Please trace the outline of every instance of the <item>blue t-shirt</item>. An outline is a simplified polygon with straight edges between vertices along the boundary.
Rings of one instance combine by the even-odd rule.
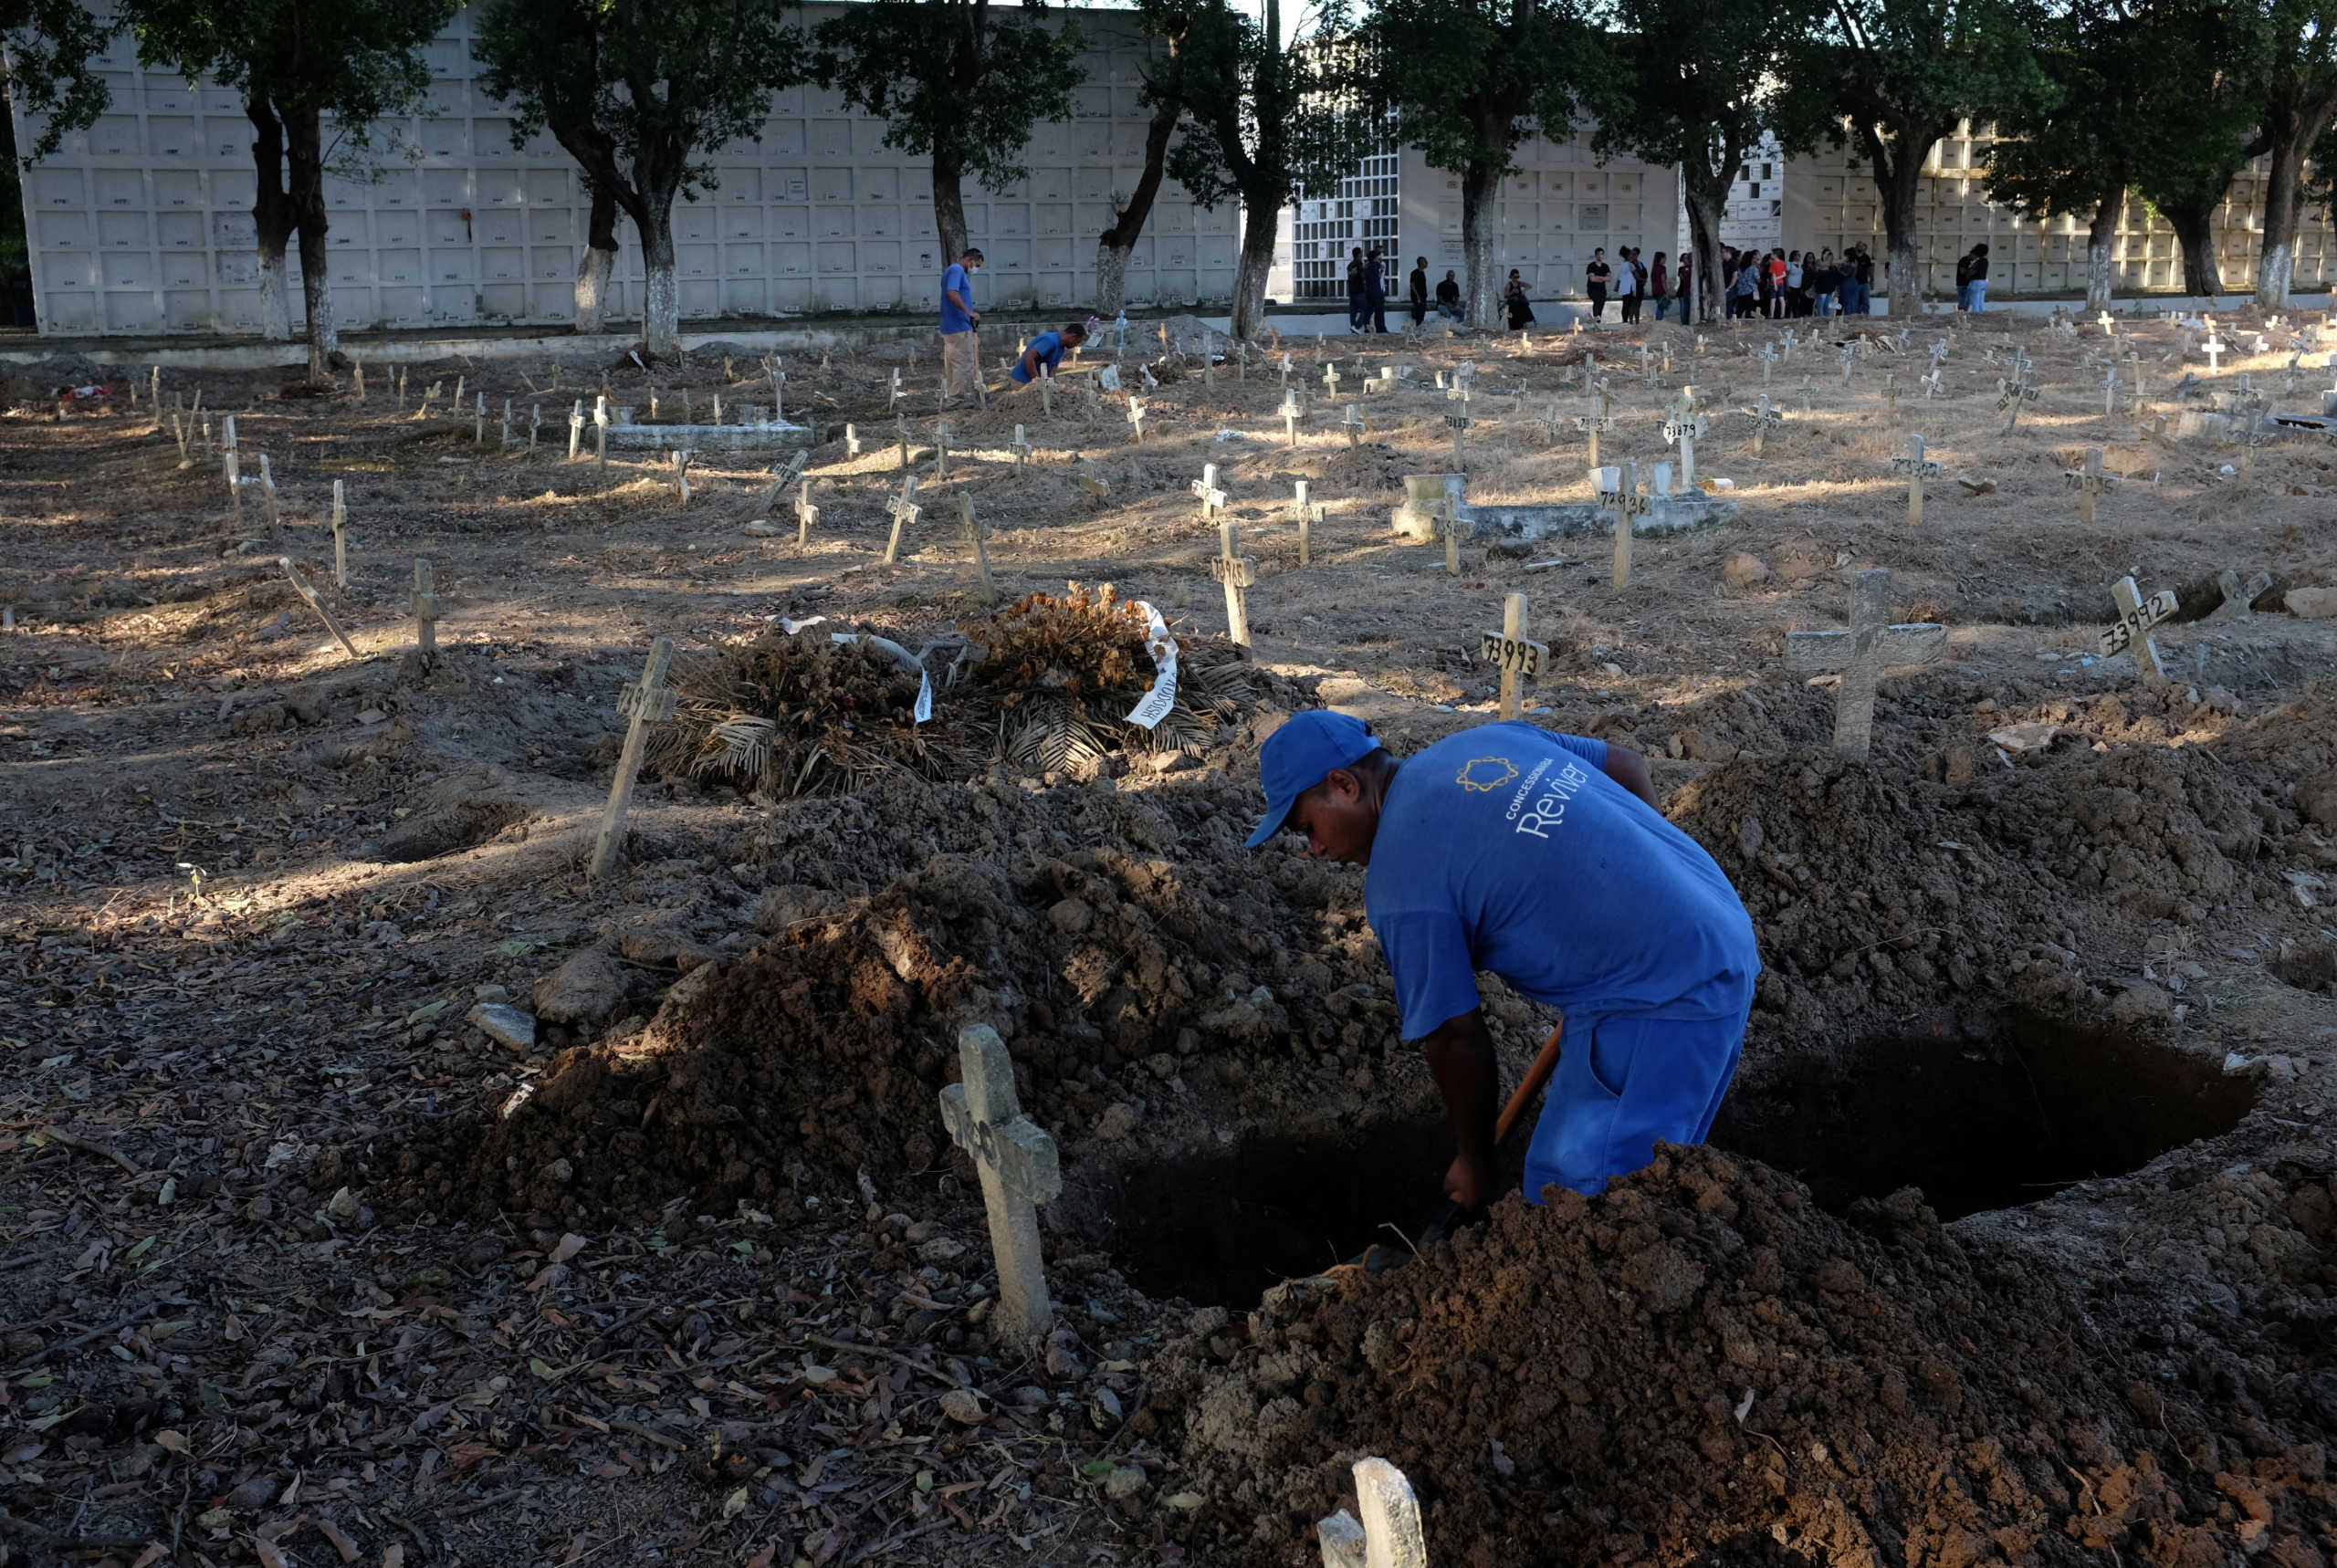
[[[949,294],[953,290],[970,306],[972,302],[969,275],[963,264],[952,262],[943,274],[938,331],[947,335],[972,330],[972,321],[968,314],[950,300]]]
[[[1740,1018],[1760,967],[1750,917],[1724,873],[1699,844],[1604,772],[1607,743],[1500,722],[1455,734],[1402,762],[1385,800],[1366,881],[1366,912],[1391,969],[1405,1039],[1415,1040],[1481,1005],[1475,972],[1493,971],[1523,995],[1584,1018],[1618,1014],[1672,1019]]]
[[[1050,330],[1031,340],[1027,351],[1036,356],[1036,363],[1043,366],[1051,372],[1059,366],[1065,351],[1060,332]],[[1019,382],[1028,383],[1033,377],[1025,371],[1023,361],[1018,359],[1010,374],[1011,379]]]

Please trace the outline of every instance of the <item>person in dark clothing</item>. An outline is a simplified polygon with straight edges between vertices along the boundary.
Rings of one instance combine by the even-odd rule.
[[[1965,308],[1975,314],[1984,312],[1989,272],[1989,246],[1984,243],[1974,246],[1970,256],[1968,279],[1965,291]]]
[[[1368,331],[1386,334],[1385,308],[1387,287],[1386,265],[1376,246],[1367,253],[1365,260],[1365,311]]]
[[[1691,253],[1683,252],[1678,256],[1675,280],[1676,292],[1679,304],[1679,321],[1683,327],[1694,325],[1695,298],[1692,287],[1692,261]]]
[[[1441,316],[1457,322],[1462,319],[1461,298],[1462,291],[1453,270],[1448,269],[1445,278],[1436,286],[1435,295],[1438,311]]]
[[[1504,292],[1510,330],[1520,331],[1535,321],[1536,318],[1531,309],[1526,285],[1523,282],[1519,270],[1512,268]]]
[[[1351,333],[1361,331],[1365,314],[1364,261],[1362,248],[1351,246],[1351,256],[1347,271],[1349,329]]]
[[[1586,288],[1590,304],[1592,319],[1602,320],[1609,284],[1613,277],[1612,269],[1606,260],[1603,247],[1595,249],[1593,257],[1586,270]]]
[[[1429,301],[1429,288],[1425,256],[1416,258],[1416,265],[1408,280],[1410,319],[1416,329],[1424,323]]]

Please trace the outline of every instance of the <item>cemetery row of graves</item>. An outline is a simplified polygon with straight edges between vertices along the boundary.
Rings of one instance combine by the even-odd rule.
[[[2337,1531],[2321,1444],[2337,1412],[2331,1323],[2337,1163],[2328,1105],[2337,1034],[2337,333],[2323,318],[1879,319],[1242,343],[1179,318],[944,409],[936,355],[911,342],[780,356],[712,345],[679,360],[368,361],[329,397],[251,374],[56,363],[27,371],[0,470],[0,970],[6,977],[0,1330],[0,1561],[258,1563],[1698,1562],[2325,1563]],[[1450,1150],[1436,1088],[1398,1023],[1354,870],[1241,845],[1260,808],[1258,744],[1289,712],[1326,704],[1367,717],[1397,753],[1502,717],[1642,751],[1670,817],[1712,852],[1752,911],[1766,965],[1737,1084],[1713,1136],[1596,1199],[1521,1204],[1416,1252]],[[1513,1083],[1557,1019],[1489,981],[1487,1016]]]

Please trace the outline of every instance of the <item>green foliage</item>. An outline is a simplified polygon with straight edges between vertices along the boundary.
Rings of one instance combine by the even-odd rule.
[[[1238,196],[1246,213],[1270,213],[1288,204],[1301,189],[1330,189],[1372,150],[1380,126],[1364,106],[1369,80],[1364,47],[1348,34],[1343,12],[1321,16],[1316,29],[1285,47],[1278,42],[1279,5],[1268,0],[1263,23],[1235,10],[1223,0],[1201,0],[1189,10],[1191,20],[1179,53],[1176,80],[1192,121],[1168,156],[1168,171],[1204,208]]]
[[[172,68],[191,81],[204,76],[285,117],[329,112],[344,141],[362,142],[372,122],[409,109],[424,96],[430,78],[420,50],[454,17],[456,0],[129,0],[121,9],[137,40],[141,65]]]
[[[1591,26],[1574,0],[1376,0],[1366,28],[1374,99],[1396,117],[1401,141],[1420,151],[1428,164],[1460,175],[1498,178],[1513,171],[1514,148],[1533,126],[1555,141],[1568,135],[1576,116],[1577,83],[1588,84],[1596,53]]]
[[[733,140],[755,137],[770,114],[772,93],[808,78],[808,54],[802,31],[789,24],[790,0],[490,0],[480,16],[473,47],[485,89],[511,108],[515,147],[548,129],[582,164],[590,181],[608,188],[640,223],[645,202],[714,186],[710,154]]]
[[[1083,37],[1069,18],[1057,32],[1043,26],[1044,0],[1022,0],[1019,16],[996,17],[988,0],[862,0],[817,27],[814,69],[820,84],[837,91],[852,106],[887,120],[885,145],[912,156],[929,156],[938,171],[971,172],[991,191],[1001,190],[1028,172],[1022,158],[1036,122],[1067,120],[1074,110],[1074,90],[1085,76],[1077,62]]]
[[[1788,7],[1707,4],[1707,0],[1615,0],[1613,24],[1599,68],[1585,71],[1585,106],[1598,120],[1593,145],[1602,158],[1626,153],[1655,165],[1681,164],[1725,187],[1776,114],[1778,85],[1789,62],[1788,47],[1806,21]],[[1806,152],[1813,138],[1806,124],[1787,152]]]
[[[91,125],[109,104],[109,93],[96,63],[113,36],[118,24],[102,22],[79,0],[0,0],[0,89],[25,112],[46,117],[40,135],[23,154],[26,166],[56,151],[66,132]]]

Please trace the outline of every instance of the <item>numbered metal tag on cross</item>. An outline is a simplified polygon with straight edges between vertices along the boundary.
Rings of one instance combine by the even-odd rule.
[[[1891,465],[1893,472],[1905,477],[1908,482],[1908,524],[1911,528],[1919,527],[1922,523],[1923,501],[1923,483],[1926,478],[1939,476],[1942,465],[1926,457],[1924,438],[1919,434],[1910,435],[1906,455],[1891,458]]]
[[[1062,1191],[1058,1151],[1053,1139],[1024,1114],[1019,1104],[1011,1054],[994,1030],[981,1023],[961,1026],[959,1036],[961,1082],[944,1088],[939,1094],[940,1112],[950,1139],[971,1157],[980,1181],[999,1284],[999,1300],[989,1319],[993,1331],[1017,1350],[1027,1354],[1043,1348],[1053,1319],[1044,1277],[1035,1205],[1053,1201]]]
[[[1757,459],[1764,455],[1766,436],[1769,432],[1781,426],[1784,417],[1782,412],[1772,407],[1768,396],[1765,393],[1759,399],[1755,409],[1747,413],[1754,422],[1752,455]]]
[[[1202,477],[1190,483],[1189,487],[1200,501],[1201,519],[1206,522],[1216,518],[1227,502],[1227,493],[1217,486],[1218,467],[1213,464],[1205,465]]]
[[[1357,448],[1364,435],[1368,434],[1370,427],[1368,423],[1359,413],[1357,404],[1348,404],[1346,408],[1346,416],[1342,426],[1347,433],[1351,450]],[[1371,383],[1367,382],[1367,387]]]
[[[1788,632],[1784,664],[1788,673],[1807,677],[1839,674],[1833,749],[1844,760],[1863,761],[1871,755],[1873,710],[1881,670],[1936,663],[1945,654],[1947,627],[1935,623],[1890,623],[1890,572],[1885,569],[1861,570],[1854,578],[1850,631]]]
[[[2119,617],[2098,639],[2098,653],[2105,660],[2129,654],[2145,685],[2155,687],[2168,684],[2168,679],[2150,632],[2153,627],[2175,613],[2180,605],[2174,591],[2163,591],[2143,601],[2133,576],[2119,579],[2112,587],[2112,594]]]
[[[1231,641],[1247,649],[1252,643],[1246,608],[1246,591],[1256,583],[1253,559],[1235,555],[1234,522],[1230,517],[1220,519],[1221,555],[1210,564],[1211,576],[1224,584]]]
[[[1453,446],[1453,467],[1456,472],[1465,472],[1465,434],[1474,423],[1468,413],[1469,394],[1465,388],[1455,388],[1450,395],[1451,409],[1444,417],[1444,422],[1451,433]]]
[[[2082,522],[2091,526],[2094,520],[2096,497],[2115,491],[2122,482],[2119,476],[2102,472],[2103,451],[2099,447],[2088,447],[2080,468],[2064,472],[2065,487],[2078,495],[2080,514]]]
[[[675,647],[671,637],[660,637],[653,646],[640,681],[620,688],[617,709],[629,724],[588,873],[596,883],[612,872],[623,844],[632,792],[645,755],[651,726],[672,718],[676,707],[676,693],[665,683]]]
[[[1655,498],[1640,488],[1640,465],[1630,462],[1618,466],[1606,466],[1591,472],[1592,487],[1599,494],[1602,505],[1612,513],[1614,530],[1612,585],[1618,592],[1629,588],[1637,517],[1651,511]]]
[[[883,560],[887,565],[895,563],[907,528],[914,525],[921,514],[922,507],[916,500],[918,480],[915,474],[905,476],[902,493],[888,502],[886,509],[892,519],[892,526]]]
[[[1503,631],[1481,633],[1478,660],[1500,671],[1499,717],[1506,722],[1521,717],[1520,683],[1538,678],[1549,655],[1547,645],[1529,639],[1526,595],[1514,592],[1504,598]]]

